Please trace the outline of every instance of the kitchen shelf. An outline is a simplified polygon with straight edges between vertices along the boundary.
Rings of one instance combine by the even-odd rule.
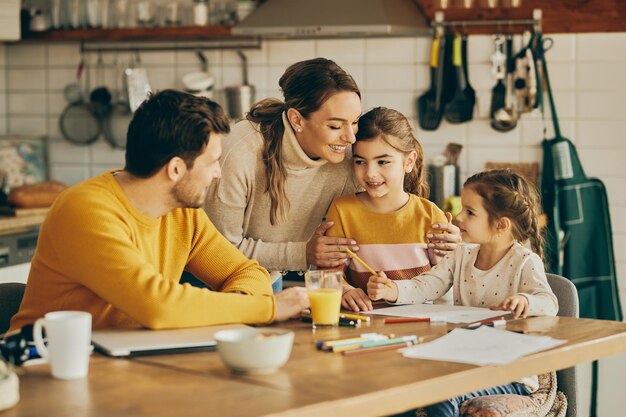
[[[108,29],[80,29],[54,30],[43,32],[30,32],[24,36],[22,40],[27,41],[31,40],[36,41],[73,41],[96,42],[121,41],[154,40],[180,41],[191,40],[209,40],[217,38],[238,39],[242,39],[242,37],[231,36],[231,25],[212,25],[210,26],[168,27],[140,28]]]

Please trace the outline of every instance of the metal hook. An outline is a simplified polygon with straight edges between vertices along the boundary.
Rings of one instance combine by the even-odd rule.
[[[196,51],[196,55],[200,61],[201,63],[201,68],[203,72],[207,72],[208,70],[208,60],[206,56],[202,50],[201,49],[197,49]]]

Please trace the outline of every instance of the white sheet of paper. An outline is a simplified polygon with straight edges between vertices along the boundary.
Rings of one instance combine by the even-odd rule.
[[[496,328],[483,326],[474,330],[470,330],[458,328],[443,336],[430,342],[403,349],[401,351],[406,358],[437,360],[452,362],[458,362],[477,365],[500,365],[512,362],[522,356],[553,348],[567,342],[563,340],[554,339],[548,336],[539,336],[520,334]]]
[[[492,310],[485,308],[439,304],[414,304],[410,305],[402,305],[378,309],[367,312],[363,312],[360,314],[368,314],[383,315],[403,317],[425,317],[442,320],[451,323],[471,323],[487,319],[501,316],[509,314],[511,312]]]

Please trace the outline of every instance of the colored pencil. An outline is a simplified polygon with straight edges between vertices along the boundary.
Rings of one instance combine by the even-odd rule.
[[[469,325],[464,326],[464,328],[475,328],[479,327],[483,325],[491,326],[495,326],[502,325],[506,324],[504,317],[495,317],[497,318],[493,318],[480,321],[468,324]]]
[[[393,344],[378,346],[348,350],[342,352],[343,355],[350,356],[384,351],[401,349],[402,348],[412,346],[419,343],[421,341],[419,340],[415,340]]]
[[[340,313],[340,318],[365,321],[365,322],[369,322],[371,318],[368,316],[350,313]]]
[[[399,318],[388,318],[384,319],[384,324],[404,323],[423,322],[431,322],[444,321],[442,320],[432,319],[427,317],[421,318],[423,317],[416,318],[403,317]]]
[[[354,259],[358,262],[373,275],[377,276],[378,275],[376,271],[366,263],[357,255],[354,252],[347,248],[345,248],[345,251]],[[392,288],[390,284],[386,283],[384,285],[388,287],[388,288]]]

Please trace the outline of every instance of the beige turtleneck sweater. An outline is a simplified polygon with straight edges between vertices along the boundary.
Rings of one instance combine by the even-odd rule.
[[[265,191],[265,167],[262,162],[263,139],[255,124],[245,120],[236,124],[229,135],[223,141],[223,150],[221,160],[222,178],[209,195],[205,208],[211,220],[222,234],[249,258],[255,259],[264,267],[271,271],[306,270],[306,244],[322,221],[323,217],[334,198],[340,195],[356,192],[356,185],[353,179],[350,154],[342,163],[332,164],[324,160],[312,160],[302,150],[283,112],[284,133],[282,147],[284,163],[287,171],[285,190],[290,204],[286,220],[276,225],[270,223],[270,196]]]

